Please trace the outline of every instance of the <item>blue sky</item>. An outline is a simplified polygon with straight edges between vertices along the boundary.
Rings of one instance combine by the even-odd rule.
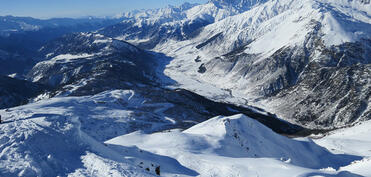
[[[185,2],[198,3],[203,3],[208,0],[0,0],[0,16],[6,15],[23,16],[29,16],[39,18],[64,17],[98,16],[112,16],[119,13],[136,9],[143,9],[164,7],[169,4],[173,5],[177,5],[181,4]]]

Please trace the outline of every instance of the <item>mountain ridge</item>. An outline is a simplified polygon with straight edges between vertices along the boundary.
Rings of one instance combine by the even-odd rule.
[[[179,71],[184,72],[192,79],[206,82],[219,87],[230,90],[235,93],[237,97],[248,98],[252,104],[257,101],[265,108],[290,121],[298,121],[308,126],[318,126],[322,127],[333,126],[341,126],[369,118],[369,108],[367,104],[369,97],[368,91],[360,92],[354,97],[347,97],[347,93],[352,93],[353,89],[370,90],[370,83],[362,78],[369,74],[370,60],[368,56],[370,52],[369,40],[371,36],[371,25],[367,9],[371,4],[363,4],[359,1],[306,1],[283,0],[279,1],[269,1],[250,10],[224,19],[204,27],[197,37],[184,41],[171,40],[167,43],[160,44],[154,50],[168,55],[175,58],[165,71],[171,77],[177,77]],[[322,77],[326,89],[336,93],[336,87],[342,91],[337,97],[332,94],[325,95],[318,107],[310,107],[306,110],[306,98],[293,96],[290,106],[283,106],[290,95],[288,91],[291,87],[302,87],[306,89],[319,88],[320,85],[315,83],[311,74]],[[353,78],[356,82],[347,82],[347,87],[343,87],[339,79],[337,84],[328,79],[332,77],[340,78],[348,76]],[[331,97],[334,103],[344,99],[357,105],[364,105],[361,110],[356,110],[360,107],[345,103],[332,105],[323,101]],[[305,92],[308,97],[320,97],[324,90],[314,90],[314,92]],[[351,113],[339,113],[339,109],[346,110],[345,106]],[[320,73],[326,71],[330,76],[323,77]],[[357,80],[364,80],[361,86],[356,85]],[[353,74],[344,70],[351,70],[363,75]],[[185,58],[198,58],[199,63]],[[288,114],[296,111],[297,109],[301,110],[299,114]],[[276,99],[275,95],[280,94],[283,99]],[[327,110],[332,113],[320,115]],[[183,79],[179,77],[177,81],[181,83]],[[286,97],[282,97],[285,92]],[[269,105],[274,105],[270,109]]]

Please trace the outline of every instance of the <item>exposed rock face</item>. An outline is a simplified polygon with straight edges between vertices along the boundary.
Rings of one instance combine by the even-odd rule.
[[[264,59],[264,62],[255,63],[254,60],[256,56],[242,52],[236,51],[209,61],[206,65],[207,72],[211,73],[215,72],[234,73],[232,78],[242,78],[257,86],[252,92],[261,94],[264,99],[269,99],[265,103],[270,105],[274,111],[282,116],[293,120],[301,124],[308,126],[333,127],[339,127],[351,124],[355,122],[370,119],[371,111],[369,106],[371,90],[371,61],[369,56],[371,56],[371,40],[367,39],[354,43],[346,43],[328,48],[323,45],[317,36],[310,36],[304,46],[292,48],[288,47],[279,50],[269,57]]]
[[[362,121],[370,119],[371,114],[369,105],[370,99],[370,84],[371,64],[365,65],[356,65],[338,68],[336,67],[323,68],[321,69],[317,66],[309,66],[303,75],[303,79],[296,85],[280,91],[276,96],[271,98],[279,100],[283,103],[275,108],[281,110],[282,114],[292,118],[305,125],[320,125],[324,127],[338,126],[339,127],[351,124],[357,121]]]

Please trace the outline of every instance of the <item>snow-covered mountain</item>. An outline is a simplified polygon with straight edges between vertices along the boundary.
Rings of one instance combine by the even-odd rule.
[[[267,1],[268,0],[211,0],[209,1],[215,4],[215,5],[220,6],[225,8],[226,7],[233,8],[238,10],[241,12],[248,10],[258,5]]]
[[[337,130],[324,137],[325,138],[316,139],[315,142],[320,145],[325,147],[330,150],[334,153],[339,154],[347,154],[361,156],[363,157],[363,159],[352,163],[348,166],[340,168],[343,170],[351,171],[360,175],[365,176],[371,176],[371,171],[368,169],[371,165],[371,156],[370,141],[368,136],[371,132],[371,121],[366,121],[351,127],[344,129]]]
[[[281,0],[269,1],[253,6],[250,10],[221,19],[202,28],[196,37],[186,40],[170,39],[157,45],[153,50],[164,53],[174,58],[164,71],[168,76],[181,83],[187,88],[193,86],[187,86],[188,81],[183,81],[185,77],[195,80],[208,83],[220,88],[231,90],[235,97],[240,97],[248,99],[250,103],[259,105],[271,111],[288,120],[297,122],[308,126],[339,127],[370,118],[370,82],[371,26],[370,15],[371,4],[367,1],[338,1],[326,0],[316,1]]]
[[[362,160],[362,156],[356,155],[332,154],[324,148],[319,146],[309,139],[290,139],[276,134],[266,127],[248,117],[241,115],[237,115],[229,117],[216,117],[184,131],[172,130],[150,134],[146,134],[132,131],[140,130],[149,133],[166,124],[171,124],[174,120],[168,116],[163,119],[149,119],[146,114],[161,114],[167,112],[161,104],[153,105],[143,102],[141,95],[129,90],[116,90],[102,93],[94,96],[54,98],[6,110],[0,110],[4,122],[0,126],[0,160],[1,176],[8,176],[149,176],[159,174],[163,176],[172,176],[176,175],[187,176],[249,176],[253,175],[266,176],[307,176],[316,175],[329,176],[333,175],[344,176],[357,176],[359,169],[355,174],[344,170],[355,164],[348,165],[352,162]]]
[[[198,35],[202,28],[217,21],[219,21],[227,17],[241,13],[263,2],[259,0],[233,1],[225,1],[213,0],[201,5],[186,3],[178,7],[171,6],[162,9],[135,11],[123,14],[124,19],[121,23],[105,28],[100,31],[101,34],[114,38],[128,41],[143,48],[151,49],[160,43],[166,43],[169,39],[182,40],[190,39]]]
[[[164,109],[168,111],[164,116],[191,119],[192,121],[187,123],[175,121],[173,127],[186,127],[195,123],[205,120],[209,117],[219,115],[232,115],[238,113],[243,113],[258,120],[268,126],[277,132],[286,134],[311,133],[303,128],[278,119],[273,115],[264,111],[245,106],[238,106],[230,104],[214,102],[196,94],[183,89],[170,89],[166,88],[161,85],[164,80],[161,69],[165,63],[163,58],[156,58],[161,55],[152,52],[148,52],[138,48],[128,43],[107,37],[97,33],[79,33],[64,36],[45,45],[40,51],[45,57],[43,62],[42,60],[34,66],[27,76],[28,80],[49,86],[51,89],[47,92],[34,99],[34,101],[58,96],[81,96],[94,95],[98,93],[115,89],[129,89],[140,95],[144,98],[142,102],[151,102],[151,105],[159,105],[162,109],[156,108],[154,113]],[[151,117],[155,120],[156,116],[147,115],[147,118]],[[173,83],[170,79],[166,82]]]
[[[106,141],[108,147],[117,148],[121,146],[128,147],[135,146],[148,152],[170,157],[175,159],[187,168],[194,170],[200,176],[288,176],[309,176],[313,175],[324,176],[358,176],[342,170],[338,170],[340,167],[348,165],[351,161],[362,158],[356,156],[340,155],[332,154],[324,148],[319,146],[309,139],[299,139],[293,140],[276,134],[256,121],[242,115],[236,115],[229,117],[216,117],[183,131],[176,130],[151,134],[144,134],[140,132],[136,132]],[[187,176],[194,176],[190,171]],[[164,174],[164,176],[172,176],[172,174]],[[160,163],[162,167],[167,166]]]
[[[154,65],[153,57],[148,53],[128,43],[103,36],[99,34],[91,33],[78,33],[64,36],[45,45],[40,51],[44,58],[32,68],[27,77],[31,81],[41,83],[59,88],[64,87],[66,88],[61,90],[69,94],[86,95],[89,93],[74,93],[77,92],[84,92],[83,88],[87,88],[92,94],[107,90],[130,85],[128,82],[143,83],[154,73],[152,65]]]
[[[99,30],[95,35],[102,35],[103,40],[121,41],[127,41],[141,48],[148,48],[158,53],[162,53],[172,58],[164,70],[166,77],[176,81],[184,88],[199,92],[203,86],[208,85],[230,95],[231,100],[240,100],[232,103],[245,104],[256,105],[276,114],[285,119],[308,126],[321,127],[339,127],[370,118],[370,97],[370,25],[370,1],[357,0],[351,1],[344,0],[340,1],[326,0],[315,1],[283,0],[276,1],[262,0],[214,0],[204,4],[187,4],[177,7],[170,6],[162,9],[140,10],[123,14],[120,23]],[[0,58],[11,58],[18,62],[13,65],[5,59],[2,71],[11,70],[25,61],[24,51],[9,52],[1,49]],[[64,40],[54,44],[74,49],[79,47],[83,41]],[[226,99],[218,93],[210,94],[206,89],[201,94],[210,98]],[[31,56],[43,60],[48,60],[53,52],[46,53],[44,49],[39,52],[42,56]],[[79,56],[68,56],[73,58],[89,58],[88,52],[79,52]],[[55,73],[59,79],[69,77],[67,73]],[[67,50],[60,53],[62,58],[70,54]],[[40,72],[37,67],[30,73]],[[44,68],[46,61],[38,65]],[[202,83],[200,87],[195,87],[195,83]],[[112,55],[120,53],[117,49]],[[21,67],[22,72],[29,69]],[[72,67],[85,65],[81,63]],[[15,73],[10,71],[4,73],[9,74]],[[104,50],[99,48],[90,50]]]
[[[0,176],[175,176],[274,176],[295,177],[332,176],[347,177],[370,176],[370,142],[367,138],[371,129],[370,119],[371,43],[371,5],[369,0],[211,0],[205,4],[187,4],[177,7],[171,6],[161,9],[139,10],[123,14],[120,23],[95,31],[72,33],[38,43],[31,58],[37,62],[28,73],[25,81],[0,76],[0,108],[12,107],[0,110]],[[16,49],[3,47],[0,41],[0,62],[4,64],[12,58],[23,58],[22,46]],[[34,28],[29,34],[43,30]],[[332,128],[348,126],[338,130]],[[0,65],[6,69],[10,65]]]

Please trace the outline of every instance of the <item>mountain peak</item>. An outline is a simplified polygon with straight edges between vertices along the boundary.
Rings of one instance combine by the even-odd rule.
[[[210,2],[216,4],[214,5],[225,6],[231,6],[240,9],[249,9],[254,6],[258,4],[260,4],[265,2],[268,0],[210,0]]]

